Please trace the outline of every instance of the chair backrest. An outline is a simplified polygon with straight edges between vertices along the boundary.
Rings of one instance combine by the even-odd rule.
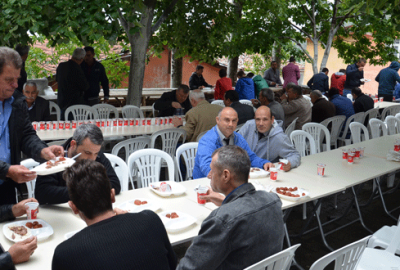
[[[57,119],[57,121],[60,121],[61,111],[60,107],[54,102],[53,101],[49,101],[50,116],[51,115],[56,115]]]
[[[202,132],[197,136],[196,141],[199,142],[201,138],[202,138],[204,134],[206,134],[209,130]]]
[[[244,269],[245,270],[282,270],[288,269],[290,266],[296,250],[300,245],[301,244],[297,244],[286,249],[267,258],[251,266]]]
[[[129,186],[129,174],[128,167],[124,160],[117,156],[112,154],[105,153],[105,155],[109,160],[120,182],[121,187],[121,191],[127,191]],[[134,187],[132,184],[132,188],[134,189]]]
[[[367,237],[352,243],[346,246],[332,252],[326,255],[314,262],[310,268],[310,270],[322,270],[333,261],[335,262],[334,270],[341,270],[354,269],[358,261],[366,247],[367,242],[371,236],[367,236]]]
[[[363,121],[361,122],[365,125],[369,125],[368,124],[369,119],[376,118],[378,117],[379,113],[379,108],[374,108],[372,109],[371,109],[365,112]]]
[[[237,129],[236,127],[235,132],[239,132],[240,128],[243,126],[244,126],[245,123],[241,123],[243,124],[237,125]]]
[[[384,121],[384,119],[387,117],[385,116],[391,115],[393,116],[400,112],[400,105],[394,105],[392,106],[386,107],[383,111],[381,115],[381,120]]]
[[[123,118],[144,118],[143,112],[141,111],[139,107],[132,105],[125,105],[122,109]]]
[[[397,113],[395,116],[396,118],[400,120],[400,113]]]
[[[65,112],[65,119],[69,119],[68,118],[69,113],[72,113],[73,117],[73,119],[77,121],[84,120],[93,119],[97,119],[97,115],[95,115],[93,110],[92,110],[90,106],[84,105],[75,105],[68,107]]]
[[[287,128],[286,128],[285,133],[289,138],[290,136],[290,134],[294,131],[295,127],[298,117],[297,116]]]
[[[225,107],[225,105],[223,101],[224,100],[215,100],[210,103],[212,104],[219,105],[223,107]]]
[[[396,251],[400,245],[400,225],[397,225],[397,228],[395,234],[391,237],[391,241],[390,242],[386,249],[387,252],[394,254],[396,253]]]
[[[119,114],[117,109],[115,106],[108,104],[97,104],[93,106],[92,105],[92,110],[95,111],[94,114],[98,113],[97,114],[97,119],[109,119],[112,112],[114,116],[114,118],[119,118]]]
[[[180,164],[180,160],[181,156],[182,156],[186,166],[186,176],[184,179],[181,173],[181,170],[179,170],[180,178],[183,182],[185,180],[189,180],[193,179],[192,175],[194,167],[195,159],[197,151],[198,146],[198,142],[188,142],[190,143],[181,144],[176,151],[176,155],[175,159],[179,169]]]
[[[308,133],[302,130],[294,130],[290,135],[290,139],[294,145],[296,149],[300,154],[303,157],[308,155],[312,155],[316,153],[316,149],[315,142],[314,138]],[[308,138],[310,151],[308,154],[308,147],[307,140]]]
[[[157,112],[159,111],[154,108],[155,104],[154,102],[152,105],[152,111],[153,117],[156,117],[156,112],[159,113]]]
[[[142,187],[147,187],[150,183],[159,182],[161,165],[163,160],[167,163],[169,180],[174,182],[175,168],[174,162],[170,155],[163,151],[156,149],[143,149],[135,152],[130,155],[128,159],[128,163],[129,173],[131,177],[133,172],[137,169],[140,175]],[[134,165],[134,164],[136,164],[136,169]]]
[[[162,139],[162,143],[161,150],[167,153],[172,157],[174,158],[178,142],[181,137],[183,138],[182,143],[184,143],[186,139],[186,131],[182,129],[179,129],[175,128],[173,129],[166,129],[158,131],[152,134],[151,139],[150,148],[155,148],[155,144],[157,137],[161,137]]]
[[[125,162],[128,162],[128,159],[131,154],[136,151],[139,150],[143,149],[149,146],[151,140],[149,136],[141,136],[139,137],[133,138],[122,141],[116,144],[113,148],[111,152],[114,155],[118,156],[121,149],[124,149],[125,153]]]
[[[386,128],[387,126],[387,131],[388,135],[394,135],[399,133],[400,129],[400,119],[396,118],[395,116],[389,115],[385,118]]]
[[[364,125],[364,124],[356,122],[352,122],[349,126],[350,127],[352,142],[354,143],[358,143],[362,141],[363,141],[362,137],[363,138],[364,136],[364,140],[370,140],[369,139],[369,134],[368,130]],[[361,131],[363,131],[364,135],[363,137]]]
[[[20,162],[20,165],[24,166],[29,169],[31,169],[39,165],[40,163],[31,158],[27,159],[26,159]],[[36,177],[34,180],[27,182],[26,183],[28,194],[28,198],[34,198],[35,191]]]
[[[328,129],[323,125],[318,123],[307,123],[303,125],[302,130],[307,132],[308,133],[314,138],[316,147],[316,153],[319,153],[325,151],[322,147],[324,136],[326,139],[327,144],[326,142],[327,147],[326,151],[330,151],[331,150],[330,145],[330,133]]]
[[[381,136],[386,136],[387,134],[387,130],[386,126],[384,122],[378,119],[371,119],[370,118],[369,123],[371,134],[372,139],[377,138]]]
[[[331,145],[335,144],[335,146],[338,139],[339,134],[346,119],[347,118],[343,115],[338,115],[330,118],[328,118],[321,122],[321,124],[325,126],[329,129],[329,126],[331,126],[330,134],[331,136]]]
[[[352,94],[347,94],[346,97],[352,101],[354,101],[353,98]]]
[[[349,130],[349,127],[350,123],[355,122],[362,123],[362,122],[364,119],[364,112],[360,112],[358,113],[353,115],[349,117],[348,118],[345,125],[341,138],[344,139],[345,139]]]
[[[238,101],[240,102],[240,103],[254,107],[253,106],[253,105],[251,101],[252,100],[243,99]]]

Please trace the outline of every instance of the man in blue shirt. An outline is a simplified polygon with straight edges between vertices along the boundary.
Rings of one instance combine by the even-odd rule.
[[[343,96],[347,98],[347,94],[351,94],[351,90],[355,87],[360,87],[361,84],[365,84],[360,80],[364,78],[364,71],[363,71],[366,64],[366,60],[364,58],[360,58],[357,63],[350,65],[347,66],[346,71],[346,79],[343,92]]]
[[[309,80],[307,84],[310,88],[312,90],[320,90],[322,93],[323,94],[329,90],[329,77],[327,76],[329,72],[330,71],[326,68],[324,68],[323,67],[322,72],[316,74]]]

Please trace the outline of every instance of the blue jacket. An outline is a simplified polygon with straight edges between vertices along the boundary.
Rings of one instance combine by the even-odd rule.
[[[210,171],[210,166],[212,153],[217,149],[223,146],[220,137],[215,126],[210,130],[203,136],[199,142],[198,148],[195,160],[195,165],[193,171],[193,179],[201,178],[206,177]],[[264,163],[269,163],[270,161],[263,159],[259,158],[250,148],[243,136],[235,132],[234,133],[234,144],[246,150],[248,154],[251,161],[251,166],[254,167],[263,168]]]
[[[323,93],[328,91],[329,89],[329,78],[325,73],[321,72],[316,74],[308,81],[308,83],[307,84],[311,90],[319,90]]]
[[[393,94],[397,100],[398,99],[400,98],[400,83],[397,83],[395,87],[395,90]]]
[[[336,115],[345,115],[346,117],[346,119],[355,114],[355,112],[353,106],[352,101],[346,97],[344,97],[338,94],[332,96],[330,101],[335,105],[336,111]]]
[[[346,69],[346,79],[344,87],[346,89],[351,89],[355,87],[359,87],[361,84],[361,83],[360,79],[364,78],[364,71],[360,71],[358,70],[358,66],[355,64],[351,64],[353,65],[348,65]]]
[[[400,68],[400,63],[396,61],[393,61],[389,67],[382,69],[376,77],[375,80],[380,83],[379,84],[378,90],[378,94],[391,95],[392,95],[396,85],[396,81],[400,83],[400,77],[398,73],[398,71]]]
[[[248,100],[253,99],[255,98],[255,94],[254,83],[252,79],[247,77],[243,77],[238,80],[235,87],[235,91],[237,91],[239,95],[239,99],[246,99]]]

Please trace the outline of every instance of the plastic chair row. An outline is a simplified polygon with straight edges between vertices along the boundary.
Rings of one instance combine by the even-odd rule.
[[[68,119],[68,116],[71,112],[73,119],[78,121],[82,120],[97,119],[110,119],[112,114],[115,118],[119,118],[119,114],[118,110],[115,106],[108,104],[97,104],[93,106],[81,105],[74,105],[67,108],[65,112],[65,119]],[[144,118],[144,114],[139,107],[131,105],[127,105],[122,108],[122,112],[123,118]],[[54,103],[49,106],[52,108],[57,108],[58,106]],[[58,114],[56,119],[60,120],[59,119]],[[57,115],[59,111],[57,110]]]

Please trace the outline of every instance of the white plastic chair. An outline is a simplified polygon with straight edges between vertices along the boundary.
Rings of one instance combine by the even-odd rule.
[[[337,142],[339,134],[346,119],[346,117],[342,115],[339,115],[332,117],[324,120],[324,121],[321,122],[321,124],[328,128],[330,124],[331,126],[330,134],[331,138],[331,147],[333,144],[334,148],[337,148]]]
[[[50,101],[49,102],[50,115],[56,115],[57,119],[57,121],[60,121],[61,111],[60,107],[54,102]]]
[[[303,125],[302,130],[308,133],[314,138],[316,147],[316,153],[319,153],[325,151],[329,151],[331,150],[330,145],[330,133],[328,129],[323,125],[318,123],[307,123]],[[324,137],[326,138],[326,142],[328,142],[326,145],[326,149],[323,149],[323,141]]]
[[[132,105],[125,105],[122,109],[123,118],[144,118],[143,112],[141,111],[139,107]]]
[[[352,94],[348,94],[345,96],[353,102],[354,101],[353,98]]]
[[[119,152],[123,149],[125,150],[125,162],[128,162],[128,159],[131,154],[136,151],[139,150],[143,149],[149,146],[151,140],[149,136],[141,136],[139,137],[133,138],[125,140],[120,142],[114,146],[111,152],[114,155],[119,156]]]
[[[400,120],[400,113],[397,113],[395,116],[396,118]]]
[[[379,247],[385,249],[387,248],[392,239],[392,238],[395,234],[398,226],[383,226],[383,227],[374,233],[369,240],[368,243],[367,247],[374,248]],[[396,250],[396,254],[400,254],[400,243],[399,243]]]
[[[192,175],[194,167],[195,159],[197,151],[198,146],[198,142],[188,142],[190,143],[181,144],[176,151],[176,155],[175,159],[179,170],[180,160],[181,156],[182,156],[186,166],[186,175],[185,179],[183,177],[180,170],[179,171],[180,178],[182,181],[186,180],[190,180],[193,179]]]
[[[300,245],[301,244],[297,244],[286,249],[267,258],[263,260],[244,269],[245,270],[275,270],[288,269],[290,266],[296,250]]]
[[[294,131],[298,117],[294,119],[291,124],[289,124],[287,128],[285,129],[285,133],[289,138],[290,136],[290,134]]]
[[[384,122],[378,119],[370,119],[369,122],[370,129],[371,131],[371,135],[372,139],[377,138],[383,136],[387,136],[387,130],[386,126]]]
[[[309,101],[309,102],[311,105],[312,108],[313,104],[310,97],[306,95],[303,95],[303,99],[304,98]]]
[[[305,157],[304,156],[316,154],[316,150],[315,141],[313,137],[308,133],[302,130],[294,130],[290,135],[290,139],[298,152],[300,153],[301,157]],[[307,152],[308,148],[307,139],[309,142],[309,153],[308,150]]]
[[[161,166],[163,159],[166,163],[168,168],[168,175],[170,181],[174,181],[175,169],[175,164],[173,160],[170,155],[163,151],[156,149],[144,149],[136,151],[129,156],[128,161],[129,174],[131,174],[135,168],[134,164],[136,165],[141,177],[141,183],[142,187],[147,187],[151,183],[159,181],[160,177],[160,172]]]
[[[368,130],[364,125],[364,124],[356,122],[352,122],[354,123],[350,123],[349,127],[351,132],[351,138],[353,143],[358,143],[362,141],[369,140],[369,134]],[[360,132],[363,131],[363,134]]]
[[[253,105],[251,101],[252,100],[243,99],[238,101],[240,102],[240,103],[254,107],[253,106]]]
[[[332,252],[326,255],[314,262],[310,268],[310,270],[322,270],[328,265],[335,260],[334,270],[343,270],[347,269],[350,270],[355,268],[355,266],[366,247],[366,244],[370,236],[369,236],[352,243],[339,249]]]
[[[119,118],[119,114],[117,109],[115,106],[108,104],[97,104],[93,106],[92,107],[92,111],[93,109],[95,116],[97,113],[97,119],[109,119],[112,112],[114,116],[114,118]]]
[[[97,118],[97,115],[95,115],[93,110],[92,110],[90,106],[84,105],[75,105],[68,107],[65,112],[65,119],[69,119],[68,118],[69,113],[72,113],[73,117],[74,120],[78,121],[82,120],[95,119]]]
[[[348,118],[346,122],[345,127],[343,130],[342,137],[341,135],[338,139],[340,143],[341,141],[344,145],[348,145],[351,144],[351,138],[346,139],[349,129],[349,127],[350,123],[355,122],[357,122],[362,123],[362,122],[364,119],[364,112],[360,112],[358,113],[353,115]]]
[[[203,132],[202,132],[197,136],[196,141],[199,142],[200,140],[204,135],[205,134],[210,130],[208,130]]]
[[[35,193],[36,177],[34,180],[27,182],[26,183],[28,194],[28,198],[34,198]],[[27,159],[26,159],[20,162],[20,165],[24,166],[29,169],[31,169],[39,165],[40,163],[31,158]]]
[[[386,107],[383,111],[381,115],[381,120],[384,121],[384,119],[387,117],[385,116],[391,115],[393,116],[400,112],[400,105],[394,105],[392,106]]]
[[[389,135],[394,135],[399,133],[400,129],[400,120],[395,117],[395,116],[390,115],[385,118],[385,122],[387,129],[388,136]]]
[[[224,107],[225,107],[225,105],[223,101],[224,100],[215,100],[210,103],[212,104],[218,105]]]
[[[153,117],[156,117],[156,112],[159,113],[157,112],[159,111],[154,108],[155,104],[154,102],[152,105],[152,111]]]
[[[365,122],[370,120],[368,119],[378,118],[379,112],[379,108],[374,108],[372,109],[371,109],[365,112],[363,121],[361,122],[365,125],[369,124],[367,123],[369,122]]]
[[[117,156],[112,154],[105,153],[105,155],[109,160],[120,182],[121,187],[121,191],[128,191],[129,187],[129,174],[128,167],[124,160]],[[132,182],[131,181],[132,187],[134,190],[134,186]]]

